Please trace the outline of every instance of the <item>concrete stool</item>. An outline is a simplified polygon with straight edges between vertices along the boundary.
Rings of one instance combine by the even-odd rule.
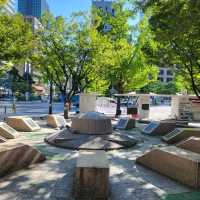
[[[77,162],[75,173],[74,188],[74,195],[76,200],[106,200],[108,199],[109,189],[109,165],[108,160],[104,151],[90,151],[86,152],[80,152],[78,157]]]

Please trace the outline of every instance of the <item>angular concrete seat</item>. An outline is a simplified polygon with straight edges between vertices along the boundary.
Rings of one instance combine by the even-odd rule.
[[[64,117],[60,115],[48,115],[47,124],[49,126],[53,128],[61,128],[66,126],[66,122]]]
[[[178,143],[179,142],[193,136],[196,137],[200,137],[200,128],[178,128],[176,129],[170,133],[164,136],[162,139],[166,142],[170,144]]]
[[[200,188],[200,155],[174,146],[169,146],[171,147],[167,147],[156,149],[155,149],[149,152],[138,158],[137,158],[136,162],[145,166],[160,173],[161,174],[165,175],[179,182],[192,187],[196,188]]]
[[[5,123],[4,122],[0,122],[0,136],[6,139],[13,139],[17,136],[18,136],[19,133],[14,129]]]
[[[44,161],[45,160],[45,156],[42,155],[39,151],[32,147],[28,145],[19,143],[7,142],[5,143],[0,144],[0,177],[4,176],[10,173],[11,172],[24,168],[28,167],[29,165]]]
[[[80,152],[77,162],[75,173],[74,188],[74,196],[76,200],[90,200],[88,199],[97,200],[106,200],[108,199],[109,187],[109,165],[108,160],[104,151],[89,151],[85,152]]]
[[[40,130],[40,126],[34,121],[31,118],[27,117],[17,116],[13,116],[15,117],[8,117],[6,123],[7,121],[7,124],[13,128],[18,131],[25,132],[31,132],[35,131]]]
[[[200,154],[200,138],[192,137],[188,138],[188,139],[177,144],[176,146],[180,148],[184,149]]]
[[[121,118],[118,122],[114,128],[116,129],[123,130],[128,130],[132,129],[136,127],[136,120],[131,118],[125,117],[127,118]]]

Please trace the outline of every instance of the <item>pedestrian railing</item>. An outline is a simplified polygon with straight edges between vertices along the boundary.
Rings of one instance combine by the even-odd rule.
[[[4,105],[0,105],[0,120],[4,120],[7,116],[12,114],[15,113],[16,113],[16,107],[12,104],[8,104]]]

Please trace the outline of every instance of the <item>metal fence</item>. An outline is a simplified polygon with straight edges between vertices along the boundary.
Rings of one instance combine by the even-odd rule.
[[[15,106],[13,106],[13,103],[9,102],[2,102],[1,100],[0,105],[0,120],[3,120],[8,116],[16,112]]]

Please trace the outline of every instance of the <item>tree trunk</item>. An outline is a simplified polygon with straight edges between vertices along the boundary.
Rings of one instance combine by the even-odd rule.
[[[69,107],[67,99],[67,94],[65,90],[62,94],[64,97],[64,118],[67,119],[69,118]]]
[[[118,96],[117,99],[117,104],[115,117],[118,118],[121,114],[121,97]],[[118,94],[123,94],[122,84],[123,85],[121,82],[118,82],[117,87]]]
[[[52,106],[53,92],[53,84],[51,80],[50,83],[50,93],[49,106],[49,114],[52,114]]]

